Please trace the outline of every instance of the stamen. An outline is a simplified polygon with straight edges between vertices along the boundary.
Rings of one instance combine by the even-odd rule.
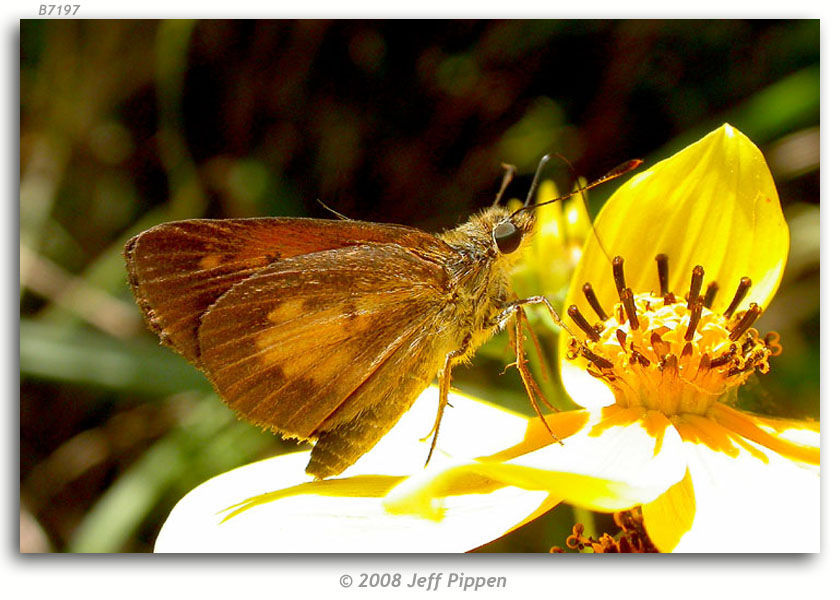
[[[631,363],[635,361],[641,363],[644,367],[648,367],[650,364],[650,360],[636,350],[633,350],[630,359]]]
[[[585,346],[581,348],[581,354],[587,359],[600,369],[610,369],[613,367],[613,363],[608,360],[597,355],[592,351]]]
[[[728,350],[716,358],[711,360],[709,366],[713,368],[721,367],[731,361],[734,355],[737,350],[737,348],[733,343]]]
[[[667,354],[660,364],[660,369],[664,371],[668,371],[670,375],[675,376],[678,371],[678,363],[676,355],[672,354]]]
[[[651,334],[651,345],[654,351],[660,359],[669,352],[670,346],[667,342],[663,341],[659,333],[655,332]]]
[[[616,336],[623,350],[626,352],[627,350],[625,343],[627,338],[627,334],[622,330],[617,328],[616,332]]]
[[[702,266],[698,265],[693,268],[689,294],[687,298],[687,307],[692,308],[697,301],[701,288],[704,275],[704,270]]]
[[[623,267],[624,263],[624,259],[620,256],[616,256],[612,262],[614,279],[619,296],[626,286]]]
[[[583,285],[583,293],[590,305],[596,313],[601,321],[607,321],[608,316],[600,304],[596,296],[593,288],[591,284],[588,282]]]
[[[736,340],[741,337],[755,321],[761,312],[761,308],[755,303],[751,303],[749,308],[743,315],[730,331],[729,339]]]
[[[748,277],[743,277],[740,282],[732,301],[729,306],[723,314],[725,318],[730,319],[739,305],[746,295],[747,291],[751,286],[751,279]]]
[[[689,342],[692,341],[701,317],[704,304],[704,298],[700,296],[696,298],[694,303],[689,302],[689,306],[691,307],[691,313],[689,322],[684,339]],[[692,291],[694,287],[692,282]]]
[[[705,416],[714,402],[727,402],[732,392],[753,374],[768,372],[771,356],[781,351],[777,334],[769,333],[763,339],[754,327],[763,310],[748,293],[753,282],[746,276],[735,282],[737,291],[706,278],[704,266],[698,265],[691,270],[690,284],[670,282],[669,257],[664,253],[655,256],[659,280],[647,293],[636,294],[627,284],[624,259],[619,255],[612,258],[613,276],[619,299],[604,310],[590,281],[581,287],[592,312],[580,304],[568,307],[567,324],[574,322],[577,328],[568,345],[567,357],[578,362],[588,373],[608,386],[614,392],[617,405],[662,411],[668,418],[686,413]],[[726,287],[730,300],[716,298],[722,287]],[[675,291],[668,290],[670,283],[678,287]],[[721,309],[730,304],[725,315]]]
[[[748,354],[751,349],[755,347],[757,341],[748,333],[747,338],[742,345],[741,350],[741,354]]]
[[[618,293],[627,314],[630,323],[631,329],[636,330],[638,329],[640,325],[636,311],[633,293],[631,289],[626,287]]]
[[[708,286],[705,295],[704,306],[710,309],[716,295],[719,289],[718,285],[715,281],[711,281]]]
[[[569,316],[587,336],[591,340],[597,343],[600,339],[599,333],[589,324],[576,305],[572,305],[566,310]]]
[[[669,292],[668,285],[668,259],[667,255],[660,253],[655,258],[657,265],[660,288],[660,295],[664,297]]]
[[[771,356],[779,356],[782,352],[782,346],[779,342],[780,336],[777,332],[773,331],[769,331],[766,335],[764,339],[764,343],[770,350]]]

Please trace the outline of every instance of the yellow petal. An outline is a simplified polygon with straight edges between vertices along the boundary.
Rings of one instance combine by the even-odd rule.
[[[791,420],[767,418],[737,410],[731,407],[717,403],[709,412],[710,417],[727,429],[757,444],[771,449],[789,459],[812,465],[820,465],[820,453],[819,424]]]
[[[591,283],[602,305],[609,313],[618,299],[611,263],[612,257],[623,256],[626,285],[636,292],[660,292],[655,258],[660,252],[669,258],[670,290],[681,296],[688,291],[693,267],[701,264],[705,270],[705,282],[716,281],[720,287],[712,308],[722,310],[729,304],[742,276],[751,277],[752,287],[740,306],[755,302],[765,308],[779,285],[789,249],[789,233],[770,172],[760,151],[747,137],[729,125],[724,125],[678,153],[635,176],[617,190],[601,210],[593,226],[599,237],[590,236],[572,280],[564,309],[575,303],[591,323],[597,318],[581,292],[584,282]],[[567,389],[576,401],[587,407],[590,390],[576,388],[586,379],[569,375]],[[567,336],[563,332],[562,347],[566,348]]]
[[[583,410],[566,411],[544,415],[545,423],[538,417],[534,417],[529,420],[521,439],[515,443],[489,456],[483,456],[478,460],[499,462],[510,460],[557,442],[555,438],[563,440],[579,432],[590,421],[590,412]]]
[[[690,475],[687,471],[684,479],[676,484],[655,500],[642,506],[642,512],[645,530],[659,552],[673,552],[680,540],[693,524],[696,510],[695,497]]]

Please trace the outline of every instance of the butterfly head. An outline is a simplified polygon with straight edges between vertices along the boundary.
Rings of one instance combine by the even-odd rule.
[[[514,258],[520,249],[526,246],[534,228],[534,216],[533,211],[512,211],[503,207],[493,206],[475,215],[465,224],[456,230],[469,238],[472,247],[481,247],[486,254],[492,257]]]

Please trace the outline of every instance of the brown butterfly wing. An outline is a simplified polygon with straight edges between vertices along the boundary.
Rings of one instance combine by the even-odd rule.
[[[201,317],[213,302],[232,287],[277,260],[362,243],[393,243],[420,247],[432,244],[434,252],[445,250],[436,238],[415,229],[393,225],[381,225],[362,222],[288,218],[256,218],[252,219],[210,220],[201,219],[167,223],[155,227],[129,240],[124,251],[131,287],[149,325],[163,341],[174,348],[197,366],[201,366],[197,333]]]
[[[226,402],[245,419],[285,435],[303,439],[319,438],[308,472],[323,477],[340,472],[375,444],[431,381],[453,343],[445,332],[431,331],[429,326],[437,315],[448,291],[448,276],[439,261],[423,258],[397,244],[344,247],[276,261],[229,290],[202,317],[198,335],[202,367]]]

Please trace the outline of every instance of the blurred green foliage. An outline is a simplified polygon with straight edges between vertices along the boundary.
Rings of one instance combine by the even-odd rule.
[[[219,472],[293,447],[237,420],[214,396],[204,377],[145,330],[127,287],[121,249],[131,235],[166,220],[207,216],[305,215],[329,217],[316,200],[354,218],[409,224],[433,231],[452,226],[494,198],[501,162],[516,164],[524,174],[515,179],[510,194],[523,198],[538,158],[547,151],[563,153],[581,175],[594,178],[631,157],[662,158],[728,120],[763,148],[774,173],[792,233],[791,257],[780,293],[761,323],[780,332],[786,349],[771,371],[743,393],[744,405],[776,415],[819,418],[819,21],[108,21],[21,21],[20,302],[21,390],[20,425],[21,549],[25,551],[148,551],[167,512],[189,489]],[[496,336],[471,368],[456,369],[457,387],[529,412],[515,373],[498,374],[511,357],[505,336]],[[609,517],[559,509],[485,549],[495,551],[543,551],[562,543],[575,520],[609,529]],[[573,174],[560,165],[550,175],[567,188]],[[596,209],[613,187],[593,191],[591,203]],[[553,395],[562,393],[550,374],[544,383]],[[553,352],[550,335],[540,335],[547,357]],[[537,333],[550,331],[535,314]]]

